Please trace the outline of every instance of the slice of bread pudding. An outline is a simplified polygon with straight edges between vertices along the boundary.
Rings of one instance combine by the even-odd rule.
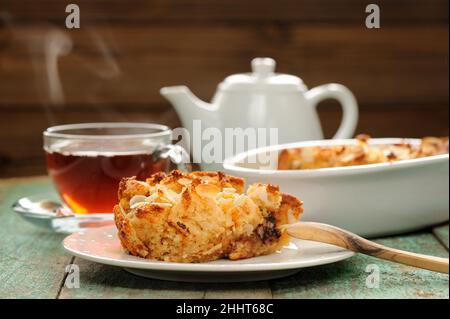
[[[424,137],[419,145],[415,145],[407,143],[373,145],[369,143],[370,139],[369,135],[357,135],[357,144],[324,146],[313,146],[289,149],[285,149],[280,152],[278,160],[278,170],[285,170],[314,169],[337,167],[382,163],[412,159],[436,155],[445,154],[449,152],[449,141],[448,137]]]
[[[289,236],[281,230],[280,226],[297,221],[302,211],[302,202],[294,197],[280,192],[276,185],[252,184],[244,194],[244,179],[226,175],[220,172],[198,172],[186,173],[176,170],[169,174],[159,173],[153,175],[144,182],[131,178],[126,178],[121,181],[119,187],[119,203],[114,207],[115,221],[122,246],[132,255],[153,259],[175,262],[205,262],[227,257],[233,260],[269,254],[281,248],[289,242]]]

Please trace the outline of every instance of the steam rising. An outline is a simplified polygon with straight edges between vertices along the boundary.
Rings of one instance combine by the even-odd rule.
[[[59,73],[58,62],[60,56],[68,54],[72,50],[73,42],[69,36],[59,30],[51,30],[44,36],[44,46],[45,68],[45,73],[47,80],[47,89],[50,105],[63,105],[65,100],[62,84]]]
[[[76,44],[69,30],[48,24],[44,24],[14,28],[13,17],[3,10],[0,14],[0,22],[10,31],[12,43],[25,49],[29,55],[33,73],[37,91],[50,123],[55,123],[54,112],[56,108],[61,109],[67,103],[62,77],[60,65],[62,56],[72,55],[70,61],[76,61],[78,67],[82,68],[88,74],[93,74],[99,80],[86,83],[86,87],[75,94],[83,94],[82,98],[89,103],[106,118],[123,119],[123,116],[100,103],[96,94],[101,89],[107,84],[104,80],[111,80],[117,77],[122,73],[110,47],[113,43],[112,38],[105,39],[104,34],[100,34],[93,28],[86,27],[83,31],[77,30],[84,41],[93,47],[102,58],[100,63],[96,63],[91,60],[85,59],[74,50]]]
[[[89,29],[89,35],[92,39],[94,43],[104,59],[105,65],[103,68],[95,67],[92,68],[96,73],[99,76],[104,79],[111,79],[119,76],[121,72],[116,60],[113,56],[112,52],[110,48],[105,41],[103,37],[98,34],[94,29]]]

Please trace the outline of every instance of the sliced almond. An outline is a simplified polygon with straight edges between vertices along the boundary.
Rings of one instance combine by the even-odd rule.
[[[207,197],[210,198],[215,198],[218,193],[219,193],[221,189],[217,186],[213,184],[198,184],[195,189],[197,193],[201,196]]]
[[[147,197],[143,195],[136,195],[134,196],[130,199],[129,205],[131,206],[131,207],[140,202],[145,202]]]
[[[177,182],[182,185],[185,186],[187,186],[191,184],[192,182],[192,180],[187,178],[179,178]]]

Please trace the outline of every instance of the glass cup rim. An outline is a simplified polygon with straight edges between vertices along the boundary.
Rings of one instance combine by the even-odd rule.
[[[156,138],[170,135],[172,131],[168,126],[161,124],[137,122],[90,122],[92,123],[87,123],[65,124],[48,127],[43,133],[44,137],[67,139],[87,139],[85,140],[124,139],[149,138]],[[60,131],[75,129],[95,129],[97,128],[140,128],[157,130],[157,132],[147,133],[114,134],[103,134],[99,135],[87,134],[75,134],[61,133]]]

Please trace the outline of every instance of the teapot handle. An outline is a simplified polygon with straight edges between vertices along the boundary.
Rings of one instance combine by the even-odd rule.
[[[335,83],[323,85],[313,88],[305,93],[305,97],[312,106],[316,107],[319,102],[326,99],[335,99],[340,102],[343,111],[343,115],[341,123],[337,131],[333,137],[333,139],[346,138],[351,138],[355,131],[358,119],[358,108],[356,99],[349,89],[342,85]]]

